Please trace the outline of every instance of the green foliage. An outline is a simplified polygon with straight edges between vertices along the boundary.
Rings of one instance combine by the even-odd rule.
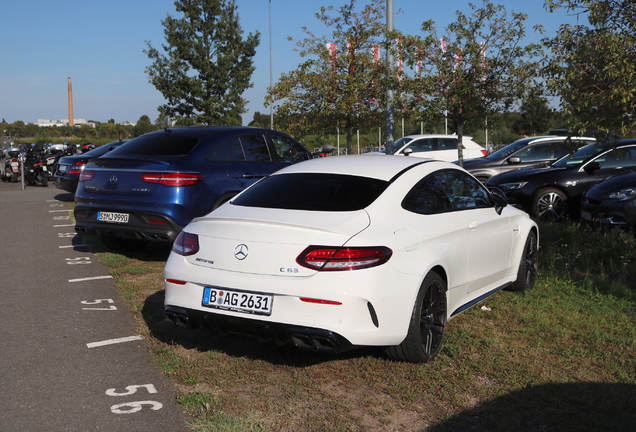
[[[457,10],[457,20],[446,28],[446,35],[440,36],[432,20],[422,23],[423,37],[401,35],[397,53],[412,70],[412,75],[406,75],[400,83],[402,96],[413,113],[447,110],[457,126],[457,136],[462,137],[464,125],[473,122],[484,123],[487,118],[498,112],[504,112],[524,95],[528,87],[532,87],[539,63],[534,59],[542,53],[540,47],[534,43],[524,46],[520,43],[526,35],[524,24],[527,15],[513,12],[508,15],[504,7],[494,5],[489,1],[484,1],[481,7],[469,4],[473,14],[467,15]],[[461,164],[462,154],[460,147],[458,156]]]
[[[304,29],[308,37],[296,43],[300,49],[300,56],[307,59],[293,71],[282,75],[278,82],[270,89],[266,99],[269,104],[278,103],[276,128],[281,123],[293,135],[313,134],[326,130],[341,128],[345,131],[348,151],[352,151],[354,128],[363,126],[375,120],[381,110],[379,102],[383,95],[385,71],[384,64],[377,58],[384,33],[384,0],[373,0],[361,9],[357,9],[355,0],[351,0],[341,8],[322,7],[316,15],[317,19],[331,30],[331,35],[319,37]]]
[[[544,40],[545,44],[552,52],[542,71],[550,90],[561,98],[563,110],[575,119],[575,130],[599,129],[623,136],[636,133],[636,110],[634,102],[636,95],[636,32],[636,2],[630,1],[602,0],[548,0],[547,4],[554,10],[560,8],[587,16],[589,25],[562,25],[554,38]]]
[[[149,80],[163,95],[168,102],[158,109],[165,116],[175,118],[178,124],[241,124],[240,115],[245,112],[246,101],[240,96],[251,86],[250,80],[254,69],[253,60],[259,41],[259,34],[249,34],[244,41],[234,0],[179,0],[174,3],[181,16],[177,18],[169,15],[163,22],[166,42],[163,46],[164,55],[147,41],[148,49],[143,51],[153,63],[145,69]]]

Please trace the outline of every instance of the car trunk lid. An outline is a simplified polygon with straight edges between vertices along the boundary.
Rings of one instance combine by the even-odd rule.
[[[82,182],[85,191],[91,193],[113,195],[138,195],[142,196],[152,194],[157,186],[156,183],[147,182],[141,179],[143,174],[162,174],[168,171],[171,164],[167,161],[157,160],[100,158],[91,161],[91,163],[86,166],[85,171],[93,171],[94,175],[92,179]]]
[[[199,238],[199,253],[185,257],[192,264],[226,271],[286,277],[312,276],[316,271],[300,266],[295,260],[309,245],[342,246],[355,235],[369,226],[369,215],[363,210],[348,212],[336,212],[286,211],[266,209],[255,209],[249,217],[226,217],[222,211],[232,205],[227,205],[205,217],[195,219],[185,230],[190,233],[197,234]]]

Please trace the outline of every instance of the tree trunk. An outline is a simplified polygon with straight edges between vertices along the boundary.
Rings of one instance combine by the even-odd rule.
[[[346,127],[346,139],[347,155],[349,155],[353,154],[353,145],[352,140],[353,142],[353,125],[352,127],[349,123]]]
[[[463,167],[463,121],[459,120],[457,125],[457,129],[458,149],[458,160],[459,166]]]

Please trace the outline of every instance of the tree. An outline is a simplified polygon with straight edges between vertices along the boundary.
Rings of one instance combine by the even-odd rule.
[[[628,0],[547,0],[547,4],[552,12],[560,7],[586,15],[590,25],[562,25],[554,38],[543,40],[547,47],[551,49],[553,55],[546,61],[543,72],[550,90],[556,95],[560,97],[563,110],[574,118],[575,123],[574,128],[579,131],[599,130],[623,136],[636,131],[636,61],[636,2]]]
[[[269,128],[270,126],[271,121],[270,116],[269,114],[263,114],[257,111],[256,111],[253,116],[253,120],[247,125],[253,127],[265,128]]]
[[[162,47],[166,54],[162,54],[147,41],[148,49],[143,51],[153,62],[146,70],[149,80],[163,95],[168,102],[159,108],[161,113],[184,123],[221,124],[240,124],[240,115],[245,112],[245,101],[241,96],[246,89],[252,86],[250,80],[254,69],[253,60],[259,41],[259,33],[251,34],[243,41],[235,0],[176,0],[176,11],[183,15],[179,18],[169,16],[163,21],[166,43]]]
[[[290,132],[296,135],[319,132],[343,127],[346,133],[347,151],[351,154],[354,128],[362,126],[376,117],[383,90],[384,64],[379,59],[379,51],[384,33],[384,0],[373,0],[358,11],[356,7],[356,0],[350,0],[348,4],[337,9],[333,7],[323,7],[315,15],[320,22],[332,29],[330,36],[318,37],[303,28],[307,38],[297,42],[301,57],[308,58],[293,71],[282,75],[278,82],[270,89],[267,98],[268,104],[280,102],[276,109],[277,118],[288,126]]]
[[[151,122],[150,118],[146,115],[142,115],[133,128],[133,135],[136,136],[142,135],[157,129]]]
[[[513,12],[509,16],[504,7],[485,0],[481,8],[469,4],[473,14],[466,15],[460,11],[456,12],[457,20],[446,28],[447,35],[440,37],[432,20],[421,24],[425,37],[401,36],[397,54],[411,68],[412,74],[404,77],[401,83],[402,96],[415,112],[448,110],[449,118],[456,123],[458,139],[461,144],[464,125],[468,122],[482,122],[494,113],[507,111],[533,84],[539,62],[532,60],[542,53],[538,44],[520,45],[525,33],[524,21],[527,15]],[[458,160],[463,163],[462,149],[459,145]]]
[[[535,135],[546,132],[549,130],[552,123],[553,111],[549,106],[548,100],[543,96],[538,89],[534,88],[529,90],[522,103],[519,111],[520,115],[520,121],[515,125],[515,129],[520,133],[526,135]]]

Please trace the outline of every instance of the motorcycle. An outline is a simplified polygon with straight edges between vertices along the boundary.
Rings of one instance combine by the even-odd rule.
[[[5,161],[4,164],[4,168],[1,173],[2,181],[17,182],[19,178],[21,170],[22,155],[19,147],[11,146],[6,151]]]
[[[60,158],[66,156],[71,156],[75,154],[76,150],[75,146],[70,145],[65,142],[64,144],[55,144],[50,147],[49,152],[50,156],[47,160],[48,163],[49,173],[52,179],[57,170]]]
[[[47,188],[50,177],[46,155],[46,149],[39,147],[33,147],[26,150],[25,155],[25,185],[35,186],[38,184]]]

